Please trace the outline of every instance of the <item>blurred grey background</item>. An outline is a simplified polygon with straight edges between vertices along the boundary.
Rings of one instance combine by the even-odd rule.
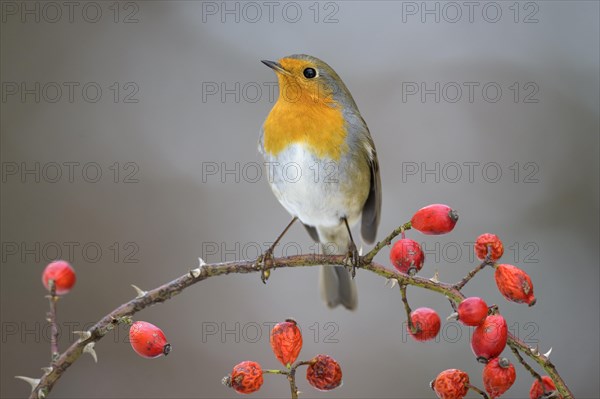
[[[532,308],[506,302],[496,290],[492,270],[484,270],[464,291],[500,305],[512,332],[544,352],[553,347],[552,359],[577,397],[598,397],[599,351],[599,227],[599,2],[592,1],[474,2],[470,3],[361,1],[307,2],[152,2],[2,2],[1,34],[2,260],[1,271],[1,395],[6,398],[27,396],[29,388],[14,375],[39,376],[49,359],[45,292],[39,278],[46,263],[57,257],[69,259],[77,270],[78,284],[59,304],[62,349],[74,340],[69,331],[83,329],[134,295],[130,283],[149,290],[194,268],[200,255],[208,262],[255,257],[283,228],[290,218],[270,192],[256,148],[259,128],[272,105],[273,72],[258,61],[304,52],[326,60],[344,78],[369,126],[378,149],[384,196],[380,237],[410,218],[414,211],[430,203],[446,203],[460,211],[460,222],[451,234],[431,238],[412,231],[407,236],[423,243],[428,256],[421,274],[430,277],[437,270],[442,281],[455,282],[475,265],[470,244],[481,232],[496,232],[506,243],[505,262],[518,265],[532,276],[539,304]],[[469,329],[445,322],[438,342],[416,343],[406,336],[399,290],[385,288],[381,277],[358,271],[359,307],[355,313],[324,307],[317,290],[318,268],[275,271],[265,287],[257,274],[222,277],[202,282],[167,303],[145,310],[134,317],[160,325],[175,349],[170,356],[150,361],[139,357],[129,348],[125,327],[97,343],[98,364],[83,356],[57,384],[53,398],[237,397],[219,382],[238,361],[253,359],[267,368],[279,367],[268,345],[269,325],[292,315],[304,330],[303,360],[319,353],[330,354],[342,364],[345,385],[330,393],[315,392],[301,376],[299,385],[304,397],[433,398],[427,383],[445,368],[463,368],[480,387],[482,367],[469,350]],[[443,318],[452,311],[441,296],[409,287],[411,306],[432,306]],[[296,225],[275,254],[315,251],[305,231]],[[289,397],[289,387],[284,378],[269,375],[257,397]],[[506,398],[527,398],[532,378],[517,364],[518,378]],[[388,265],[387,249],[377,259]]]

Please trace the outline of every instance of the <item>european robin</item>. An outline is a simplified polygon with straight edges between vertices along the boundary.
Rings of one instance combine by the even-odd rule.
[[[278,200],[294,218],[264,256],[272,257],[272,250],[291,225],[299,218],[312,238],[321,243],[324,254],[350,254],[356,267],[359,255],[352,238],[351,227],[361,221],[361,234],[364,241],[370,245],[375,239],[380,217],[382,195],[379,167],[374,144],[367,126],[347,88],[335,71],[326,63],[315,57],[300,54],[288,56],[277,61],[261,61],[276,72],[279,85],[279,96],[262,127],[258,147],[266,162],[270,186]],[[357,307],[357,297],[353,266],[352,275],[342,266],[323,266],[320,279],[321,294],[328,306],[334,307],[340,304],[351,310]],[[263,282],[267,276],[263,273]]]

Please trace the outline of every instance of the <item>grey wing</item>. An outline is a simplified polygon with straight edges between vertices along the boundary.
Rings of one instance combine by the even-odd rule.
[[[369,244],[375,242],[378,226],[380,221],[382,197],[381,187],[381,183],[379,167],[376,151],[372,139],[369,134],[368,139],[368,146],[370,146],[370,151],[367,152],[368,161],[370,168],[370,189],[368,197],[362,209],[361,234],[364,241]]]

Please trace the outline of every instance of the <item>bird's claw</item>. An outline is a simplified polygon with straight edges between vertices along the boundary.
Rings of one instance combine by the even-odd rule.
[[[354,280],[356,273],[356,268],[359,267],[360,261],[360,255],[358,250],[354,242],[351,242],[348,249],[348,254],[346,260],[346,264],[349,265],[351,276]]]
[[[270,269],[274,267],[273,256],[273,251],[270,247],[264,254],[260,255],[256,262],[256,267],[260,270],[261,276],[261,280],[265,285],[270,275],[271,271]]]

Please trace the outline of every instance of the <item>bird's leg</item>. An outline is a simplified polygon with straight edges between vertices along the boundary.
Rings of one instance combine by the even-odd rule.
[[[273,261],[273,253],[274,249],[279,242],[282,238],[287,232],[297,219],[297,217],[293,217],[291,221],[283,231],[276,239],[270,247],[266,250],[264,254],[260,255],[256,262],[257,267],[261,269],[261,278],[262,282],[266,284],[266,282],[269,277],[270,273],[270,269],[274,266]]]
[[[351,230],[346,217],[344,217],[343,220],[347,229],[350,239],[350,243],[348,249],[348,257],[351,263],[351,273],[353,279],[356,274],[356,269],[359,265],[360,260],[360,256],[357,248],[352,236]]]

